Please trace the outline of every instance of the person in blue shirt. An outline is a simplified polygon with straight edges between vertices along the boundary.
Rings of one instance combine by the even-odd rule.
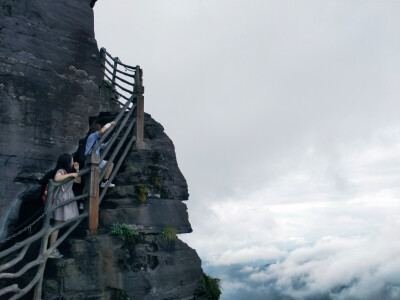
[[[113,122],[108,123],[103,127],[102,128],[100,124],[96,123],[93,124],[90,129],[88,138],[87,138],[85,150],[85,155],[89,155],[91,153],[92,149],[102,134],[104,134],[108,128],[112,125],[117,125],[116,121],[111,121]],[[101,187],[105,187],[108,181],[109,176],[110,176],[114,166],[115,165],[111,162],[110,166],[106,172],[104,177],[101,183]],[[100,154],[100,151],[108,144],[106,143],[102,143],[101,145],[96,151],[97,154]],[[103,168],[108,162],[109,161],[103,160],[99,165],[100,168]],[[108,187],[114,187],[115,185],[116,184],[110,183]]]

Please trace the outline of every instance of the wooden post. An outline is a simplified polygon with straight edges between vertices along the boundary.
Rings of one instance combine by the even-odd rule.
[[[98,223],[99,201],[99,173],[100,155],[95,153],[90,154],[87,159],[87,164],[90,169],[89,184],[85,184],[85,188],[89,194],[89,235],[97,235]]]
[[[112,83],[111,81],[112,86],[111,87],[114,92],[116,90],[115,86],[116,76],[118,65],[119,58],[117,57],[115,57],[114,60],[114,64],[112,78]]]
[[[141,70],[139,66],[136,66],[135,79],[135,89],[134,93],[136,94],[137,105],[136,110],[136,139],[137,137],[136,144],[137,148],[142,148],[144,144],[144,95],[143,97],[144,92],[143,79],[142,80],[143,73],[142,68]]]
[[[104,81],[105,76],[105,72],[106,56],[106,50],[104,47],[100,49],[100,60],[102,72],[103,78]]]
[[[48,230],[47,234],[43,237],[41,243],[40,254],[43,258],[43,259],[39,265],[38,272],[42,273],[41,274],[39,279],[35,286],[34,293],[34,299],[41,299],[42,294],[43,274],[46,264],[47,259],[44,259],[44,254],[47,251],[48,245],[50,227],[50,220],[53,214],[47,213],[43,221],[42,226],[42,230]],[[50,179],[48,185],[47,198],[44,209],[45,211],[49,211],[49,210],[52,205],[52,199],[54,195],[54,183],[52,179]]]
[[[136,118],[137,118],[136,122],[137,128],[136,127],[137,137],[137,141],[142,142],[143,142],[144,128],[144,97],[142,96],[137,96],[137,114]]]

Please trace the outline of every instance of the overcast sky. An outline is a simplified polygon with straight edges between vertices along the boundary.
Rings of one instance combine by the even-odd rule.
[[[239,0],[121,0],[115,1],[99,0],[95,7],[95,31],[98,44],[129,65],[141,65],[144,71],[145,110],[164,126],[166,132],[175,144],[178,163],[189,184],[189,215],[194,233],[179,236],[199,253],[205,272],[222,279],[223,292],[222,299],[400,299],[400,1],[337,0],[333,1]]]

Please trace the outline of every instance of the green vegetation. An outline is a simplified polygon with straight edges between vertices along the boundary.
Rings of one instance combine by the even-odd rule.
[[[203,276],[196,290],[196,295],[198,296],[202,296],[208,299],[214,300],[218,300],[219,299],[222,292],[221,293],[220,279],[209,276],[203,272]]]
[[[140,184],[135,184],[136,195],[138,200],[141,202],[145,202],[147,197],[147,190],[145,186],[144,185],[139,183]]]
[[[110,234],[118,237],[124,241],[128,242],[131,241],[139,236],[139,233],[130,227],[128,224],[123,223],[121,224],[114,224],[112,225]]]
[[[111,89],[112,87],[112,83],[108,80],[104,80],[103,82],[104,86]]]
[[[156,189],[160,190],[162,186],[161,184],[161,180],[159,176],[155,175],[150,178],[150,183],[151,183],[153,187],[158,188]]]
[[[177,229],[173,227],[169,226],[166,226],[161,233],[161,236],[164,241],[169,242],[175,241],[177,238]]]

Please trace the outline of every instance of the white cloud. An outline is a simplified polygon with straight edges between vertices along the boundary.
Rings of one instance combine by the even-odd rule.
[[[299,248],[290,253],[282,262],[269,266],[266,270],[255,272],[250,276],[250,280],[273,283],[274,289],[285,295],[291,296],[297,299],[303,299],[327,294],[333,299],[377,299],[378,295],[386,295],[387,299],[397,299],[400,295],[400,277],[398,276],[400,267],[400,258],[398,254],[400,250],[400,242],[398,238],[400,231],[400,220],[386,224],[378,233],[363,237],[355,237],[343,238],[335,236],[322,238],[314,245],[310,247]]]
[[[209,227],[211,223],[215,233],[220,228],[227,234],[231,231],[238,235],[243,234],[250,238],[253,234],[249,230],[272,232],[278,227],[288,225],[285,218],[301,231],[307,226],[314,228],[322,217],[327,223],[335,222],[337,226],[348,226],[356,230],[352,233],[357,234],[357,223],[361,227],[368,225],[364,223],[380,223],[387,216],[393,214],[399,207],[400,188],[397,183],[400,179],[400,173],[396,164],[400,165],[399,131],[395,130],[389,136],[385,131],[380,137],[369,142],[365,142],[355,149],[352,145],[341,144],[339,150],[331,149],[336,152],[334,165],[324,153],[316,152],[311,155],[307,154],[299,154],[292,168],[283,166],[281,172],[277,177],[264,182],[264,187],[258,190],[236,189],[235,196],[215,198],[211,197],[202,202],[189,201],[188,205],[197,204],[196,209],[201,210],[207,209],[207,214],[213,216],[202,225]],[[337,185],[338,177],[347,184],[345,189]],[[368,153],[376,153],[374,160]],[[260,237],[269,239],[272,237],[263,235]],[[379,143],[384,143],[386,147],[381,147]],[[295,234],[290,236],[300,236]]]
[[[253,246],[253,247],[238,249],[240,250],[233,250],[229,249],[224,251],[216,257],[210,257],[208,262],[214,265],[225,265],[238,264],[257,261],[261,260],[264,261],[275,261],[280,258],[284,257],[286,255],[286,251],[279,250],[278,248],[272,246],[268,247],[263,247]]]
[[[309,292],[322,292],[358,276],[349,286],[337,292],[341,299],[348,299],[385,293],[388,299],[396,299],[398,282],[391,279],[400,274],[383,260],[377,260],[371,255],[379,249],[385,253],[384,257],[397,266],[397,262],[388,253],[399,248],[376,235],[385,223],[397,224],[400,207],[400,100],[400,1],[333,1],[195,0],[147,1],[119,0],[117,5],[109,1],[98,1],[95,8],[97,40],[126,63],[144,67],[145,92],[145,109],[161,122],[176,146],[179,165],[188,182],[191,197],[188,203],[190,219],[194,233],[179,236],[197,250],[206,266],[228,263],[251,263],[255,260],[270,263],[270,259],[290,253],[280,265],[281,269],[269,268],[272,278],[281,279],[282,287],[289,284],[290,263],[300,276],[296,282],[309,284]],[[247,279],[233,279],[224,299],[265,299],[263,293],[276,296],[278,285],[268,286],[268,292],[260,284],[249,289],[241,283]],[[310,261],[302,263],[293,259],[308,256]],[[345,252],[354,258],[354,264],[346,259]],[[325,267],[327,272],[322,274],[318,267]],[[353,267],[349,272],[346,268],[347,264]],[[310,279],[314,279],[318,286],[314,286]],[[118,17],[110,19],[116,12]]]

